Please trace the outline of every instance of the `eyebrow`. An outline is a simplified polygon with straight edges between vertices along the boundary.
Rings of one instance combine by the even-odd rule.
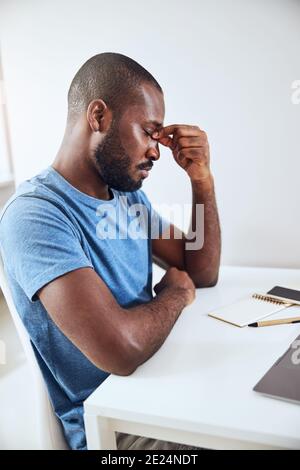
[[[152,124],[159,128],[163,127],[163,123],[159,122],[155,120],[150,120],[145,122],[147,123],[145,124]]]

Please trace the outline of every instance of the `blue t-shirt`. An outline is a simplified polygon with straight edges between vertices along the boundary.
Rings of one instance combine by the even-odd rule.
[[[79,268],[88,267],[93,268],[106,284],[120,305],[125,308],[152,300],[152,265],[151,236],[162,228],[163,221],[152,208],[143,191],[127,193],[111,190],[112,199],[108,201],[97,199],[79,191],[50,166],[35,177],[22,183],[7,203],[1,214],[0,231],[1,251],[8,280],[17,310],[28,332],[56,414],[62,422],[66,439],[71,449],[86,449],[86,443],[83,419],[83,402],[110,374],[96,367],[56,326],[35,293],[42,287],[59,276]]]

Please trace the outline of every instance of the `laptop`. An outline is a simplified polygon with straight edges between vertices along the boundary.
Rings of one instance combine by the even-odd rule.
[[[262,394],[275,398],[289,401],[295,403],[300,404],[300,334],[293,342],[288,349],[276,362],[256,385],[253,390]]]

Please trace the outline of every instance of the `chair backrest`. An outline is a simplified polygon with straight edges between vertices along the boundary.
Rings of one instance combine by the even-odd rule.
[[[7,304],[14,323],[28,362],[32,371],[35,397],[36,411],[37,432],[39,444],[39,448],[45,450],[62,450],[69,449],[63,434],[61,423],[54,413],[52,405],[50,401],[44,380],[41,372],[27,331],[23,324],[14,304],[10,289],[7,280],[1,255],[0,256],[0,286]]]

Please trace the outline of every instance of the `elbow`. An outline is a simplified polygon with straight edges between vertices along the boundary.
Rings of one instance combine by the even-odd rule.
[[[113,349],[115,353],[110,355],[109,360],[110,364],[105,368],[112,374],[120,376],[128,376],[134,373],[140,363],[139,358],[139,351],[131,341],[126,337],[116,343]]]
[[[94,361],[94,363],[99,369],[104,370],[109,373],[120,376],[128,376],[134,373],[138,366],[135,361],[133,361],[125,355],[121,356],[115,355],[114,359],[110,358],[107,364],[103,365],[103,360]]]
[[[194,282],[196,288],[208,288],[216,286],[218,279],[214,279],[216,280],[208,281],[202,281]]]
[[[218,281],[219,274],[218,272],[216,276],[196,276],[192,277],[192,279],[194,283],[196,288],[208,288],[216,286],[216,285]]]
[[[196,288],[207,288],[214,287],[218,283],[220,263],[219,262],[211,262],[208,266],[204,267],[200,267],[196,268],[195,266],[189,267],[191,268],[186,270],[193,282]]]
[[[112,372],[113,374],[121,376],[128,376],[134,373],[139,365],[139,353],[135,347],[128,341],[125,346],[118,354]]]
[[[120,355],[119,354],[120,359],[118,363],[118,367],[112,373],[123,376],[128,376],[134,373],[138,367],[146,361],[150,356],[146,349],[148,349],[146,343],[145,345],[145,340],[142,339],[140,335],[133,334],[128,332],[125,339],[125,347]]]
[[[130,364],[126,364],[121,367],[111,372],[112,374],[122,376],[129,376],[133,374],[137,368],[137,366],[131,366]]]

